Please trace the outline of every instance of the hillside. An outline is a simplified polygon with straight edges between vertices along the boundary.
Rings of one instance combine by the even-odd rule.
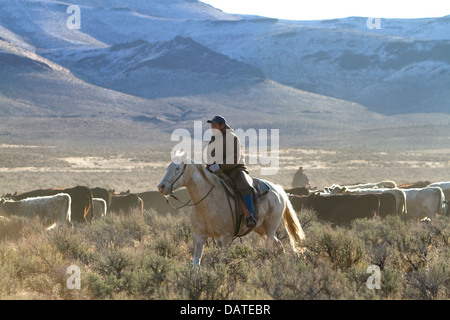
[[[176,128],[185,128],[192,133],[194,121],[203,121],[215,114],[223,114],[235,128],[280,129],[280,145],[293,146],[316,145],[354,145],[370,147],[449,147],[448,129],[450,122],[450,100],[448,88],[450,81],[450,36],[446,32],[450,17],[412,20],[382,20],[381,30],[368,30],[365,17],[320,21],[287,21],[251,16],[229,15],[196,0],[170,1],[76,1],[81,11],[81,30],[71,30],[66,27],[68,3],[27,0],[0,3],[0,111],[6,121],[0,122],[0,137],[7,142],[21,141],[46,143],[172,145],[170,135]]]
[[[367,18],[353,18],[311,22],[307,21],[290,22],[271,19],[260,19],[248,20],[244,17],[241,21],[228,22],[224,24],[216,23],[217,28],[202,28],[194,35],[190,33],[193,39],[231,57],[260,68],[266,76],[278,82],[300,89],[355,102],[368,106],[373,111],[385,114],[400,114],[414,112],[449,112],[450,108],[448,85],[450,81],[450,34],[448,30],[450,17],[435,19],[395,20],[383,19],[381,29],[369,30],[366,25]]]
[[[106,48],[87,50],[78,50],[57,59],[79,77],[93,84],[138,96],[151,99],[164,97],[197,95],[213,92],[226,92],[232,88],[245,86],[264,79],[264,74],[257,68],[237,61],[215,52],[197,43],[190,38],[176,37],[171,40],[152,43],[139,39],[132,42],[116,44]]]

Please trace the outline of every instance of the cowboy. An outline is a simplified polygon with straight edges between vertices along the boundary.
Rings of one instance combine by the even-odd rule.
[[[292,186],[295,187],[299,187],[310,188],[309,180],[307,176],[304,172],[304,170],[302,166],[300,166],[294,175],[292,182]]]
[[[219,174],[223,173],[230,177],[234,183],[237,191],[241,196],[243,201],[251,215],[252,216],[246,218],[246,226],[249,228],[256,226],[256,220],[254,216],[253,197],[255,193],[252,180],[248,173],[244,158],[242,151],[242,144],[232,128],[228,125],[226,119],[222,116],[218,115],[207,121],[212,126],[213,134],[207,148],[208,160],[207,169],[215,174]]]

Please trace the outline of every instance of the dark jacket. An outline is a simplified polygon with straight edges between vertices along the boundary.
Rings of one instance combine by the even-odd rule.
[[[297,171],[294,175],[292,182],[292,187],[303,187],[308,188],[310,187],[309,180],[307,176],[304,172]]]
[[[237,189],[242,195],[249,194],[253,194],[254,190],[252,184],[252,180],[248,173],[248,169],[247,169],[241,143],[234,131],[229,126],[225,126],[225,128],[215,135],[212,136],[207,148],[208,159],[207,170],[212,164],[216,163],[220,165],[220,170],[216,172],[217,174],[224,173],[228,175],[234,183]]]
[[[223,172],[227,174],[236,171],[243,171],[248,172],[245,162],[244,155],[242,152],[242,146],[240,141],[233,129],[227,126],[222,130],[220,132],[221,136],[217,135],[213,135],[208,145],[208,159],[207,168],[209,169],[210,165],[217,163]],[[227,145],[232,141],[232,147]]]

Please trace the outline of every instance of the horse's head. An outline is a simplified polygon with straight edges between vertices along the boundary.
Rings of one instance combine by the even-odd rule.
[[[174,157],[172,163],[168,167],[166,173],[164,177],[158,185],[158,190],[161,194],[165,195],[169,195],[172,191],[182,187],[183,183],[183,178],[182,176],[184,172],[185,168],[185,164],[187,160],[186,153],[182,155],[178,155]]]

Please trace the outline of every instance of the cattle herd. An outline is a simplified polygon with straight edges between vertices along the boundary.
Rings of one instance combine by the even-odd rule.
[[[138,210],[142,215],[144,208],[143,201],[138,194],[127,192],[117,194],[112,190],[97,187],[95,188],[89,188],[85,186],[77,186],[72,188],[67,188],[41,189],[13,195],[8,194],[1,198],[0,211],[0,216],[6,219],[10,216],[19,216],[32,218],[38,216],[41,222],[50,228],[65,222],[74,223],[72,222],[83,223],[89,222],[93,219],[104,217],[107,213],[112,211],[124,214],[128,214],[134,210]]]
[[[399,215],[405,218],[422,219],[432,219],[439,215],[446,215],[450,214],[448,207],[450,196],[450,182],[446,182],[398,185],[390,180],[381,182],[346,186],[333,185],[322,190],[313,191],[303,188],[286,189],[294,209],[298,212],[307,208],[313,210],[321,220],[325,220],[337,225],[349,225],[353,219],[362,218],[385,217],[391,215]],[[7,220],[9,216],[38,217],[50,229],[61,223],[87,223],[95,219],[106,216],[108,212],[127,214],[136,210],[142,214],[145,209],[153,209],[159,212],[170,212],[175,211],[157,191],[151,191],[139,193],[124,192],[117,194],[112,190],[96,187],[77,186],[72,188],[52,189],[41,189],[14,195],[8,194],[1,198],[0,205],[0,217]],[[175,191],[176,199],[190,200],[186,189]]]
[[[329,221],[337,225],[349,225],[353,219],[362,218],[385,217],[391,215],[398,215],[404,218],[427,220],[433,219],[438,215],[450,215],[449,205],[450,193],[450,182],[424,183],[405,184],[399,185],[392,181],[383,181],[376,183],[371,183],[346,186],[333,185],[317,192],[301,188],[286,190],[289,194],[291,203],[297,212],[305,208],[313,210],[320,219]]]

